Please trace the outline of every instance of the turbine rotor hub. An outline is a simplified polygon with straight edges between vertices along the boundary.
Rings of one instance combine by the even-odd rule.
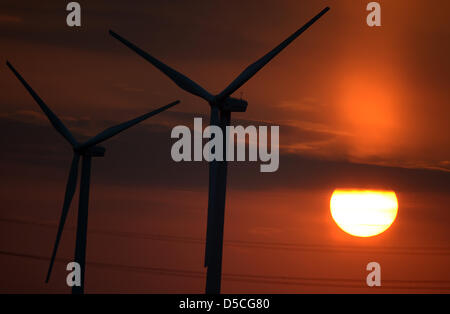
[[[103,157],[105,154],[105,148],[101,146],[89,146],[91,147],[81,148],[83,149],[75,148],[73,150],[81,155],[95,157]]]

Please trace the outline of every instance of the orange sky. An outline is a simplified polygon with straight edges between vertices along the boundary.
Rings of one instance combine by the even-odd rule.
[[[241,89],[250,104],[247,113],[234,115],[236,119],[247,119],[294,126],[294,130],[311,132],[310,138],[299,141],[292,137],[284,144],[299,153],[334,159],[338,157],[360,162],[412,167],[449,168],[449,110],[447,105],[448,67],[448,29],[445,25],[446,2],[435,1],[424,5],[417,1],[383,1],[382,28],[369,28],[365,23],[365,2],[343,1],[319,1],[333,8],[324,20],[319,22]],[[115,120],[124,109],[133,111],[181,97],[183,104],[175,111],[207,113],[207,108],[200,99],[187,95],[132,53],[109,38],[103,31],[113,28],[194,79],[213,92],[221,90],[247,65],[278,43],[321,7],[320,3],[307,4],[297,1],[284,1],[276,6],[275,14],[271,1],[260,1],[258,13],[250,13],[254,2],[208,5],[197,11],[186,4],[171,5],[158,2],[149,5],[151,9],[122,8],[117,4],[108,6],[99,3],[85,8],[85,28],[78,31],[66,28],[58,19],[59,11],[50,5],[34,9],[35,14],[26,13],[19,8],[11,9],[6,3],[0,23],[6,34],[1,43],[3,56],[9,58],[39,90],[59,114],[76,119],[87,117],[93,121],[107,117]],[[3,95],[5,115],[36,109],[25,104],[29,96],[21,92],[21,88],[4,69],[0,79],[10,93]],[[211,21],[208,14],[221,11],[222,18]],[[149,23],[143,23],[145,14],[150,14]]]
[[[236,93],[250,102],[247,112],[233,114],[234,124],[280,125],[280,171],[271,175],[258,173],[256,165],[230,164],[225,241],[275,242],[334,246],[340,249],[347,245],[367,248],[371,253],[342,253],[225,246],[224,273],[337,278],[364,278],[364,267],[373,257],[386,265],[386,279],[449,280],[448,266],[450,161],[450,109],[448,105],[449,53],[447,15],[450,5],[447,1],[382,1],[382,28],[369,28],[365,23],[367,1],[220,1],[170,2],[162,0],[128,6],[119,1],[100,1],[83,5],[82,29],[70,29],[65,24],[65,10],[58,1],[32,4],[3,1],[0,7],[0,62],[10,61],[78,137],[92,135],[101,129],[177,99],[182,104],[105,144],[106,158],[94,161],[90,222],[90,228],[204,238],[207,195],[207,167],[206,163],[176,164],[170,161],[170,129],[177,124],[191,125],[194,117],[207,115],[209,108],[203,101],[182,91],[155,69],[108,35],[107,30],[111,28],[198,82],[211,92],[219,92],[244,68],[272,48],[328,4],[331,10]],[[0,68],[0,144],[3,148],[0,167],[3,179],[1,193],[1,217],[51,224],[46,227],[2,221],[0,249],[48,257],[56,228],[50,226],[58,220],[70,156],[69,148],[50,127],[31,98],[6,67]],[[328,203],[333,188],[353,186],[393,188],[399,193],[399,217],[390,230],[378,237],[362,241],[343,234],[329,218]],[[151,240],[112,239],[94,233],[88,245],[88,260],[112,263],[190,270],[202,273],[203,245]],[[89,291],[156,292],[203,292],[203,278],[182,278],[91,268],[87,281]],[[2,271],[9,274],[0,291],[66,291],[63,282],[64,269],[60,267],[51,285],[42,284],[47,262],[0,256]],[[284,284],[263,284],[224,280],[224,292],[368,292],[364,289]],[[446,247],[445,254],[388,254],[380,248],[395,247]],[[72,257],[73,231],[66,230],[60,257]]]

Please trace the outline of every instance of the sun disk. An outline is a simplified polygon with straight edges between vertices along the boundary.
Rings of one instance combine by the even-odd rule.
[[[387,230],[392,224],[397,216],[398,208],[398,202],[395,192],[391,191],[361,190],[348,190],[338,189],[333,192],[330,202],[331,215],[338,226],[344,231],[354,236],[363,237],[369,237],[377,235]]]

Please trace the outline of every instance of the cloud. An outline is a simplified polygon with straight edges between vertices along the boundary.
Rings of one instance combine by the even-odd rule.
[[[23,22],[23,18],[19,16],[12,15],[0,14],[0,23],[10,24],[14,24]]]
[[[378,165],[371,165],[341,160],[331,160],[281,151],[279,171],[271,174],[259,173],[259,163],[243,162],[229,162],[228,184],[231,189],[250,190],[258,190],[292,188],[309,189],[332,189],[338,187],[359,187],[392,188],[397,190],[418,191],[424,190],[447,191],[450,187],[450,172],[420,169],[410,169]],[[204,162],[186,162],[176,163],[171,159],[170,152],[174,140],[170,138],[171,126],[147,123],[130,129],[102,144],[107,150],[104,158],[95,159],[94,164],[95,181],[100,184],[132,187],[149,186],[172,189],[177,188],[189,190],[206,188],[208,183],[208,164]],[[37,176],[48,177],[48,173],[62,173],[61,177],[65,177],[71,156],[70,146],[49,126],[33,124],[0,118],[1,131],[0,144],[3,148],[0,158],[5,177],[23,180],[30,171],[41,173]]]
[[[324,104],[320,102],[317,98],[311,97],[305,97],[300,101],[283,101],[276,107],[282,110],[291,111],[300,111],[315,112],[319,112],[326,108]]]
[[[45,119],[45,115],[36,111],[28,110],[18,110],[13,112],[7,113],[2,113],[1,112],[0,117],[4,119],[9,119],[22,122],[36,124],[43,123]]]

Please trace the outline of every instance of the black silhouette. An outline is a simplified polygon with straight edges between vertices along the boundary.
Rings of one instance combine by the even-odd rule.
[[[105,152],[104,148],[96,145],[106,140],[131,127],[179,103],[178,100],[153,111],[131,120],[109,128],[101,132],[83,143],[77,142],[71,133],[61,121],[49,108],[44,102],[28,84],[8,61],[7,65],[31,95],[38,104],[53,126],[71,145],[73,149],[73,157],[68,179],[63,206],[55,243],[46,279],[47,283],[49,280],[64,226],[71,202],[76,189],[79,161],[82,156],[82,170],[81,174],[79,204],[76,239],[75,262],[79,263],[81,270],[81,286],[73,286],[72,293],[80,294],[84,292],[85,262],[87,234],[89,191],[91,163],[91,157],[103,157]]]
[[[184,90],[188,92],[204,99],[210,104],[211,110],[210,124],[220,126],[225,135],[225,130],[226,126],[230,125],[231,112],[245,112],[248,102],[243,100],[229,97],[236,91],[278,54],[329,10],[328,6],[279,45],[257,61],[249,66],[226,88],[219,95],[213,95],[192,80],[161,62],[135,45],[114,32],[110,30],[110,34],[148,61],[171,79],[177,85]],[[220,293],[224,220],[226,193],[227,165],[225,158],[224,161],[213,161],[209,163],[209,190],[206,247],[205,252],[205,266],[207,268],[206,293],[211,293],[216,294]],[[226,144],[224,140],[224,156],[226,156]]]

